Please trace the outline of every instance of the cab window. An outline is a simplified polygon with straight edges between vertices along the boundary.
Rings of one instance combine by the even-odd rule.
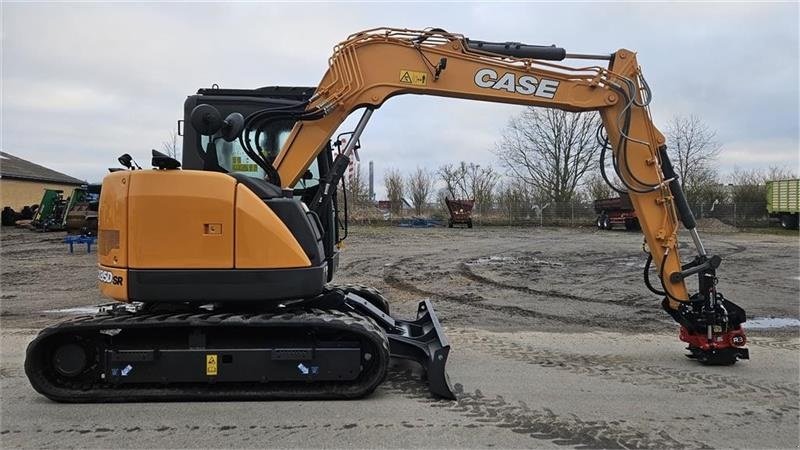
[[[219,165],[229,172],[236,172],[263,179],[265,175],[264,170],[255,163],[245,152],[238,139],[228,143],[222,139],[216,139],[215,144]],[[255,149],[260,148],[263,155],[267,161],[273,161],[290,134],[294,121],[277,121],[264,128],[258,135],[258,146],[255,141],[257,134],[254,130],[250,132],[248,138],[251,148]],[[293,189],[305,189],[317,185],[319,181],[319,171],[318,164],[315,159],[309,169],[312,175],[310,179],[301,179]],[[200,142],[204,150],[209,140],[209,136],[200,136]]]

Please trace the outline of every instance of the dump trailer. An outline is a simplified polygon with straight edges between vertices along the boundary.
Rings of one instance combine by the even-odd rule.
[[[777,218],[780,222],[782,227],[786,229],[797,229],[799,224],[798,215],[800,211],[800,179],[791,179],[787,180],[782,180],[768,181],[766,185],[767,189],[767,210],[771,218]]]
[[[619,197],[594,200],[594,209],[597,215],[596,222],[597,229],[606,230],[611,230],[615,225],[624,226],[626,230],[634,230],[639,228],[639,224],[635,209],[631,203],[630,198],[627,194],[623,194]]]
[[[474,205],[474,200],[460,199],[462,200],[444,198],[450,215],[448,222],[448,227],[452,228],[457,225],[465,226],[468,228],[472,228],[473,224],[471,216]]]

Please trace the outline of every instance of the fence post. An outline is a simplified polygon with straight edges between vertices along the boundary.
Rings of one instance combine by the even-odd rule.
[[[574,201],[573,199],[570,203],[571,211],[571,218],[570,225],[573,226],[574,226]]]

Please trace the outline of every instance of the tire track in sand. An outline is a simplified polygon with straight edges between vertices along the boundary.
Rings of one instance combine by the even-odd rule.
[[[640,306],[638,307],[652,306],[653,302],[647,303],[636,301],[616,301],[604,300],[596,298],[563,293],[558,291],[532,288],[527,286],[520,286],[502,282],[475,273],[468,263],[463,262],[459,264],[459,273],[466,278],[475,282],[492,286],[503,289],[513,290],[527,294],[532,295],[561,298],[575,301],[608,305],[631,306]]]
[[[473,345],[477,345],[490,353],[512,360],[540,366],[639,385],[648,385],[680,392],[691,392],[707,395],[711,393],[716,398],[740,398],[744,396],[756,403],[767,406],[766,410],[771,417],[777,420],[788,414],[795,417],[798,411],[797,400],[800,395],[799,386],[784,384],[756,383],[745,381],[740,378],[706,372],[691,371],[659,366],[638,364],[622,357],[558,353],[534,348],[485,336],[478,337],[477,333],[447,329],[448,333],[463,334]],[[396,264],[385,266],[384,281],[390,286],[413,294],[430,297],[464,306],[526,317],[544,318],[565,323],[585,325],[595,325],[592,320],[544,314],[518,307],[487,304],[480,301],[465,301],[459,297],[423,290],[396,277],[393,268],[405,261],[401,260]],[[599,325],[603,328],[619,328],[605,326]]]
[[[432,399],[425,384],[409,370],[391,370],[381,388],[392,391],[442,410],[461,415],[473,423],[465,426],[494,426],[515,433],[524,434],[538,440],[547,440],[557,445],[584,448],[606,448],[610,449],[631,448],[711,448],[707,445],[699,442],[681,442],[672,437],[664,430],[657,429],[646,431],[626,425],[624,420],[614,421],[589,421],[583,420],[574,415],[567,417],[557,415],[547,408],[536,409],[529,407],[524,401],[509,401],[499,395],[492,397],[487,396],[479,389],[466,393],[460,383],[456,385],[457,401]]]
[[[547,368],[562,370],[577,374],[637,385],[658,387],[674,392],[683,392],[706,395],[711,395],[715,398],[744,399],[762,405],[772,419],[779,419],[785,416],[795,417],[800,409],[797,404],[800,391],[796,385],[777,383],[757,383],[730,376],[713,373],[687,370],[654,365],[645,365],[626,357],[610,355],[592,355],[558,352],[531,347],[489,336],[476,331],[461,329],[447,329],[448,336],[456,336],[469,342],[471,347],[477,347],[488,353],[499,355],[507,359]]]
[[[399,278],[395,273],[397,266],[402,264],[408,259],[404,258],[395,263],[384,266],[383,280],[388,286],[411,294],[434,298],[445,303],[493,312],[516,317],[544,319],[570,325],[578,325],[582,327],[593,327],[611,330],[619,330],[619,318],[595,314],[590,316],[576,317],[556,315],[510,305],[501,305],[486,303],[482,297],[475,299],[473,295],[469,298],[426,290]],[[644,317],[629,317],[625,325],[626,330],[633,331],[646,331],[652,329],[652,319]],[[564,294],[554,294],[553,296],[563,297]]]

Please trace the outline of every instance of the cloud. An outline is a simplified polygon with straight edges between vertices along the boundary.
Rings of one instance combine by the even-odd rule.
[[[5,93],[3,100],[5,108],[18,111],[28,111],[44,113],[55,112],[72,113],[100,112],[110,109],[119,104],[119,98],[111,92],[96,89],[89,85],[47,83],[40,80],[11,79],[4,80],[6,85],[14,88]]]
[[[352,32],[385,25],[413,28],[440,27],[478,39],[560,45],[574,52],[609,53],[620,47],[635,49],[655,95],[651,112],[662,130],[673,114],[697,114],[715,131],[723,147],[722,171],[735,164],[755,167],[765,162],[797,166],[800,84],[797,3],[769,4],[618,3],[600,4],[495,3],[443,4],[246,4],[4,4],[2,30],[2,147],[6,151],[79,177],[98,181],[120,153],[129,152],[141,162],[147,162],[149,149],[159,147],[182,114],[183,99],[198,88],[217,83],[224,87],[250,88],[267,85],[315,85],[324,73],[332,47]],[[375,160],[377,176],[390,166],[410,170],[419,165],[435,168],[444,163],[466,160],[487,164],[495,162],[490,150],[508,119],[520,107],[405,95],[388,101],[374,116],[364,136],[362,160]],[[757,149],[762,158],[751,158],[752,149]]]
[[[797,141],[789,139],[764,139],[758,140],[738,141],[734,144],[730,144],[721,149],[719,157],[720,165],[725,173],[736,167],[764,169],[774,166],[790,168],[796,173],[800,173],[800,150],[797,145]]]

